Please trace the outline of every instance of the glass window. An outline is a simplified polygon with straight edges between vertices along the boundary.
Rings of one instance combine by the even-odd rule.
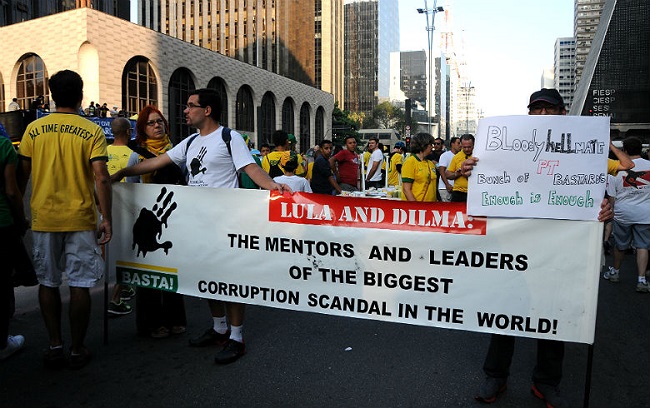
[[[283,130],[290,134],[294,134],[294,101],[290,98],[286,98],[283,104],[282,111],[282,130]]]
[[[168,109],[169,115],[168,119],[170,127],[170,138],[175,145],[195,131],[186,123],[184,111],[189,97],[189,93],[195,90],[195,86],[190,71],[185,68],[178,68],[171,76],[168,90],[169,98]]]
[[[272,135],[276,127],[276,108],[273,94],[271,92],[267,92],[262,99],[261,110],[261,128],[259,133],[257,147],[262,143],[271,143],[272,139]]]
[[[254,131],[254,113],[253,100],[251,88],[247,85],[243,85],[239,90],[237,94],[236,105],[236,129],[243,131]]]
[[[49,104],[49,90],[48,83],[49,77],[45,65],[40,57],[35,54],[31,54],[24,57],[20,63],[16,80],[16,91],[19,105],[24,109],[29,109],[31,102],[38,96],[43,95],[45,99],[44,103]]]
[[[305,151],[309,148],[310,144],[310,135],[311,131],[310,126],[310,105],[306,102],[302,104],[300,112],[300,143],[299,148]]]
[[[219,77],[215,77],[210,80],[207,87],[208,88],[216,90],[220,96],[221,114],[220,124],[224,126],[228,126],[228,99],[227,92],[224,80]]]
[[[122,91],[123,95],[122,108],[126,110],[129,116],[139,113],[142,108],[147,105],[157,105],[157,96],[158,92],[157,81],[151,65],[148,59],[141,57],[134,57],[125,66],[122,77]]]

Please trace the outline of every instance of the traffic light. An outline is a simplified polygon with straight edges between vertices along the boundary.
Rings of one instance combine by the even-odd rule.
[[[405,141],[407,153],[410,149],[410,145],[411,137],[409,136],[405,138]]]

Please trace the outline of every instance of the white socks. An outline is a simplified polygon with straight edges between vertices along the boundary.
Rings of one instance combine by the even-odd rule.
[[[241,326],[233,326],[235,325],[231,326],[231,332],[230,339],[234,340],[240,343],[243,343],[243,325]]]
[[[227,321],[225,316],[221,317],[214,317],[213,315],[213,328],[217,333],[222,334],[226,333],[228,329]]]

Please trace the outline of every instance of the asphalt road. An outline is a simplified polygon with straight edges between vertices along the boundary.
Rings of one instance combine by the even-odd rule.
[[[483,377],[481,368],[490,335],[281,310],[248,306],[245,333],[248,353],[232,365],[218,366],[212,363],[216,348],[196,349],[186,346],[190,337],[201,333],[211,322],[205,301],[187,297],[188,333],[167,339],[157,340],[135,336],[135,315],[109,319],[108,343],[104,345],[103,316],[103,289],[93,289],[93,314],[86,344],[95,356],[91,364],[79,371],[50,371],[43,368],[41,357],[47,343],[46,332],[38,309],[37,288],[20,288],[16,291],[17,309],[10,333],[26,335],[26,349],[0,364],[0,407],[372,407],[479,407],[472,397]],[[636,294],[633,257],[628,255],[622,274],[622,282],[614,284],[601,280],[590,401],[590,406],[596,408],[650,408],[650,294]],[[535,360],[535,340],[518,339],[508,389],[493,406],[513,408],[545,407],[529,393],[530,374]],[[565,374],[561,387],[572,407],[583,407],[588,347],[581,344],[568,344],[564,366]]]

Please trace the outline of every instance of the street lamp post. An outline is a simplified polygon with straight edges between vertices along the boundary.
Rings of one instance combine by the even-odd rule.
[[[425,14],[426,20],[426,28],[428,35],[428,49],[429,53],[428,70],[428,99],[427,103],[428,117],[428,133],[432,135],[432,119],[433,111],[432,113],[433,97],[433,62],[432,58],[433,48],[433,40],[435,16],[437,12],[443,12],[445,8],[437,6],[437,0],[433,0],[433,6],[430,10],[428,7],[427,0],[424,0],[425,9],[419,8],[417,10],[419,14]]]

